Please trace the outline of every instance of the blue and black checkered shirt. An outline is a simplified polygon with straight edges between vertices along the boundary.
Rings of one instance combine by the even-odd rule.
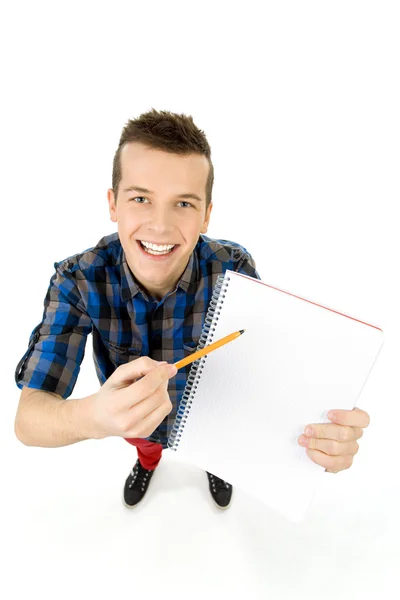
[[[198,345],[208,307],[217,278],[228,269],[258,278],[254,261],[245,248],[236,243],[224,240],[217,240],[201,235],[186,267],[175,289],[158,301],[151,297],[136,281],[129,267],[117,232],[102,238],[96,246],[53,265],[55,269],[44,302],[43,318],[31,333],[27,350],[16,368],[15,379],[20,390],[24,386],[56,393],[66,400],[73,391],[84,355],[88,333],[92,333],[94,363],[101,386],[118,366],[142,356],[149,356],[155,360],[174,363],[193,352]],[[168,389],[173,409],[148,439],[160,443],[166,448],[169,435],[172,429],[191,365],[190,364],[169,381]]]

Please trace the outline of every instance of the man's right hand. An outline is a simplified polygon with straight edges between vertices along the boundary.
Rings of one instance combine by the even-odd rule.
[[[97,393],[90,397],[90,404],[88,408],[94,428],[94,439],[100,439],[111,436],[118,436],[126,438],[148,437],[171,411],[172,405],[167,390],[168,380],[176,374],[177,370],[172,364],[156,361],[148,357],[141,357],[131,362],[119,366],[103,385]]]

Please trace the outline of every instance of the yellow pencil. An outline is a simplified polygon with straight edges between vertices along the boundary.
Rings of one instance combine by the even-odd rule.
[[[211,344],[181,360],[175,363],[174,365],[178,370],[184,366],[193,362],[199,358],[210,353],[211,352],[235,339],[244,333],[245,330],[240,330],[229,335]]]

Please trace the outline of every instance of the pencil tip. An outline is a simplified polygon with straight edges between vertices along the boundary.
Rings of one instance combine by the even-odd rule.
[[[245,331],[246,330],[240,330],[240,334],[243,334]]]

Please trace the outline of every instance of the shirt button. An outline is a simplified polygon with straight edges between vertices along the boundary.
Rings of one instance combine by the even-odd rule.
[[[160,342],[161,340],[161,335],[158,334],[154,336],[154,342]]]

